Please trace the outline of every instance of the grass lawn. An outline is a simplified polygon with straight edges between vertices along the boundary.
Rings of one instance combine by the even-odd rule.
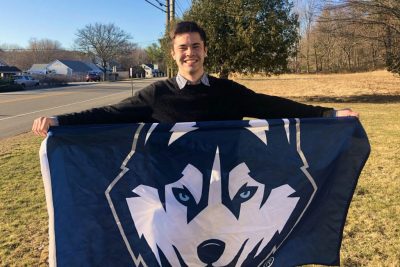
[[[340,108],[350,106],[361,114],[361,121],[365,128],[370,140],[372,151],[369,159],[361,175],[349,212],[342,245],[341,256],[343,266],[400,266],[400,122],[399,118],[400,104],[400,79],[384,71],[371,73],[336,75],[284,75],[277,77],[269,77],[235,78],[240,82],[257,91],[294,98],[309,103]],[[43,185],[41,178],[38,154],[39,146],[42,139],[28,133],[0,141],[0,266],[31,266],[46,265],[48,252],[47,215]]]

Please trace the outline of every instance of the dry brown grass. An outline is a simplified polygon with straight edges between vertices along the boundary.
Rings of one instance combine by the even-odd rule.
[[[352,102],[369,102],[392,102],[394,97],[395,101],[399,101],[400,91],[400,77],[384,70],[378,71],[364,73],[344,74],[288,74],[277,76],[265,77],[258,75],[252,77],[240,76],[233,77],[234,80],[254,90],[265,94],[295,98],[306,98],[310,100],[315,100],[322,97],[336,102],[343,102],[347,101]]]

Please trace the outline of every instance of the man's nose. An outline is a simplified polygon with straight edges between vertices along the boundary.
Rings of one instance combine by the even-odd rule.
[[[190,47],[188,47],[186,51],[187,55],[189,56],[193,55],[193,53],[194,49]]]

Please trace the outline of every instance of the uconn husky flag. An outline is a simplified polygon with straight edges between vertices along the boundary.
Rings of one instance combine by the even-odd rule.
[[[138,124],[55,127],[43,142],[41,149],[41,159],[49,216],[50,248],[49,257],[51,266],[285,266],[291,266],[311,263],[338,265],[342,234],[347,212],[360,172],[367,159],[370,149],[367,137],[359,121],[354,118],[318,119],[297,119],[203,122],[168,124]]]

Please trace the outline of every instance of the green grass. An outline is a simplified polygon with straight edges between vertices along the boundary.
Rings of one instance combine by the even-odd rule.
[[[365,103],[317,103],[326,106],[346,107],[350,106],[361,113],[361,120],[366,130],[370,140],[372,149],[370,157],[362,173],[349,211],[347,223],[345,228],[341,256],[343,266],[400,266],[400,179],[400,121],[398,113],[400,109],[400,103],[383,104]],[[37,266],[46,264],[48,251],[47,216],[43,186],[41,178],[38,154],[39,146],[42,139],[29,134],[25,134],[11,138],[0,140],[0,236],[0,266]]]

